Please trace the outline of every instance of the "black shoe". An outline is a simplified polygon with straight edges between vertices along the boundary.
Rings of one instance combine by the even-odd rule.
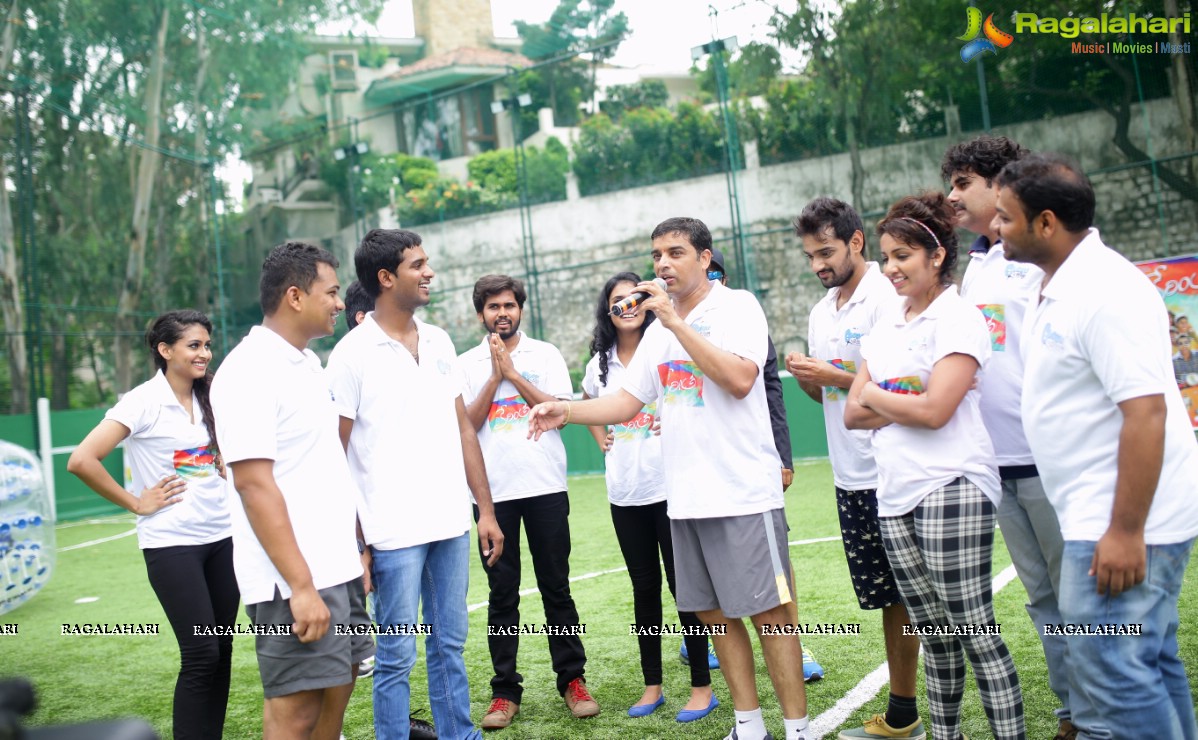
[[[431,723],[417,717],[418,713],[414,713],[409,716],[410,724],[410,736],[411,740],[437,740],[438,737],[434,727]]]

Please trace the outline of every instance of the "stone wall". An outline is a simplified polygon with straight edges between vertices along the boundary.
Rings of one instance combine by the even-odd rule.
[[[687,215],[701,218],[711,227],[718,246],[729,252],[730,215],[724,175],[720,174],[532,207],[531,217],[545,338],[560,347],[572,368],[582,364],[589,341],[597,292],[611,274],[628,268],[646,275],[651,267],[648,236],[656,224],[670,216]],[[1093,175],[1098,201],[1097,223],[1107,242],[1137,260],[1164,254],[1162,221],[1171,255],[1198,252],[1198,204],[1186,201],[1166,186],[1155,186],[1150,168],[1113,169],[1125,160],[1111,142],[1114,119],[1102,112],[1012,126],[995,132],[1011,136],[1033,149],[1067,152]],[[739,174],[743,218],[753,233],[750,240],[771,332],[780,352],[805,349],[807,313],[824,292],[812,274],[788,223],[812,197],[825,194],[851,201],[848,154],[751,169]],[[469,297],[475,279],[490,272],[525,275],[519,212],[514,210],[419,227],[436,273],[431,320],[447,328],[462,351],[480,339],[479,325]],[[871,255],[877,257],[872,224],[898,196],[941,187],[939,160],[951,141],[939,138],[861,151],[866,173],[863,210]],[[1151,149],[1159,158],[1183,151],[1172,100],[1148,102],[1145,112],[1151,122]],[[348,279],[352,279],[353,228],[344,230],[337,240]],[[1137,111],[1133,128],[1138,147],[1150,149]],[[1179,169],[1191,163],[1183,160],[1171,164]],[[972,238],[962,233],[964,245]]]

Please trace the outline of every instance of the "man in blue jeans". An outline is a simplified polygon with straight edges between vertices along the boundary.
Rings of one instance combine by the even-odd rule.
[[[999,175],[996,226],[1008,259],[1035,264],[1046,273],[1025,323],[1025,388],[1021,404],[1025,431],[1064,539],[1059,600],[1062,624],[1042,628],[1065,633],[1071,693],[1083,692],[1104,731],[1079,725],[1077,738],[1135,737],[1195,740],[1198,734],[1188,680],[1178,653],[1178,597],[1198,525],[1198,509],[1193,502],[1198,472],[1198,446],[1173,375],[1167,311],[1157,289],[1133,264],[1103,244],[1092,224],[1096,200],[1089,181],[1073,162],[1056,155],[1035,154],[1007,165]]]
[[[371,230],[354,254],[359,282],[375,300],[374,311],[338,343],[328,361],[329,384],[340,419],[340,434],[360,496],[358,506],[361,541],[371,583],[376,593],[375,616],[379,631],[373,691],[376,736],[382,740],[409,739],[410,673],[416,660],[415,634],[425,634],[430,702],[438,735],[447,738],[470,738],[480,734],[473,727],[464,654],[467,625],[466,599],[470,553],[470,492],[478,503],[480,547],[493,564],[503,550],[503,536],[496,521],[479,444],[473,426],[467,423],[454,345],[444,331],[415,317],[414,310],[429,303],[429,286],[434,274],[417,233],[399,230]],[[427,625],[418,623],[421,612]]]

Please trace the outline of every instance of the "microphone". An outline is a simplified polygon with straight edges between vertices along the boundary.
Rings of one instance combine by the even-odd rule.
[[[620,317],[625,313],[635,308],[650,297],[650,293],[643,291],[637,291],[612,306],[610,310],[610,314],[615,317]],[[663,279],[659,277],[652,281],[664,290],[667,289],[667,282]]]

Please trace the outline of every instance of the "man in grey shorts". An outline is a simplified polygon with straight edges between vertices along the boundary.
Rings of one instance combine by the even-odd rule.
[[[759,707],[751,641],[742,618],[752,618],[784,717],[786,740],[805,740],[809,735],[800,640],[788,627],[796,624],[780,465],[773,440],[762,374],[768,346],[765,315],[753,295],[707,279],[713,245],[707,226],[693,218],[672,218],[657,226],[651,237],[655,273],[667,283],[666,291],[653,282],[636,286],[651,295],[640,308],[654,311],[659,319],[646,331],[619,393],[581,402],[553,402],[537,405],[530,414],[529,429],[536,435],[567,423],[598,425],[628,421],[651,399],[662,409],[662,450],[676,572],[678,609],[695,612],[712,630],[712,640],[734,703],[736,724],[725,740],[762,740],[769,737]]]
[[[331,334],[341,309],[335,258],[325,250],[307,244],[289,243],[276,247],[265,260],[260,283],[260,302],[265,317],[227,357],[213,382],[211,398],[222,455],[228,466],[229,481],[240,495],[230,497],[234,542],[234,564],[239,587],[257,633],[256,649],[264,693],[264,736],[274,738],[338,739],[359,662],[374,653],[370,635],[355,633],[370,622],[365,611],[362,564],[355,542],[356,514],[354,486],[338,435],[338,418],[318,356],[305,347],[310,340]]]

